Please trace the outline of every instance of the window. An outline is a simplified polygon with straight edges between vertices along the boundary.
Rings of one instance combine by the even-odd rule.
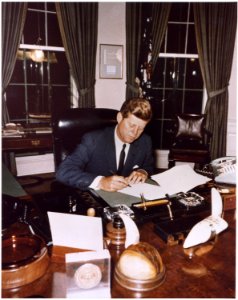
[[[15,68],[9,85],[6,92],[7,99],[7,103],[10,119],[13,122],[24,124],[39,122],[49,123],[52,114],[57,113],[70,105],[70,78],[69,69],[61,39],[54,3],[28,2],[28,10],[22,38],[17,57]],[[44,58],[36,59],[33,55],[36,48],[44,50]]]
[[[175,115],[179,113],[201,113],[203,106],[203,81],[199,64],[196,43],[192,5],[189,3],[172,3],[166,32],[152,78],[148,81],[148,76],[144,73],[145,81],[141,75],[144,96],[151,102],[155,116],[158,121],[159,133],[157,129],[157,135],[155,147],[159,149],[169,149],[172,141],[172,137],[171,132]],[[150,26],[151,28],[151,5],[146,3],[144,11],[144,34],[142,47],[147,48],[147,53],[151,52]],[[142,72],[145,72],[143,67]]]

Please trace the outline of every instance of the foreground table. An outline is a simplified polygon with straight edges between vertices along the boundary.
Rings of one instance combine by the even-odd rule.
[[[162,285],[154,290],[144,293],[139,293],[130,291],[123,288],[115,282],[113,278],[111,284],[111,294],[113,298],[132,298],[136,297],[157,298],[231,298],[235,297],[235,239],[236,233],[235,214],[234,210],[225,212],[225,218],[229,224],[228,229],[219,235],[214,247],[211,251],[201,256],[190,259],[184,253],[182,245],[167,246],[154,231],[154,225],[151,221],[140,226],[140,240],[148,242],[157,248],[160,253],[166,268],[166,278]],[[61,298],[66,296],[65,275],[65,263],[55,263],[51,262],[44,276],[32,283],[12,290],[2,290],[2,298],[32,297]],[[115,250],[111,250],[112,260],[112,270],[119,254]],[[14,230],[19,230],[22,232],[26,230],[22,224],[16,224]]]

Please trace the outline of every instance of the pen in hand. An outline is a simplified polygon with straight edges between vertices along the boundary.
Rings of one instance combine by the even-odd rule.
[[[125,180],[126,178],[117,174],[115,174],[117,173],[112,171],[112,170],[109,170],[109,173],[113,176],[119,176],[124,178]],[[133,186],[127,182],[127,186],[129,187]]]

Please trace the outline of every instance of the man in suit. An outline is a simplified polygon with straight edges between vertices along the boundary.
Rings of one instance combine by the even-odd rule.
[[[82,140],[73,153],[66,157],[59,167],[56,173],[56,179],[64,184],[82,189],[86,189],[90,188],[108,191],[117,191],[130,185],[145,181],[153,172],[153,164],[152,145],[150,137],[144,133],[144,129],[152,117],[152,112],[150,104],[147,100],[140,98],[134,98],[124,102],[120,110],[117,115],[117,126],[113,127],[108,127],[102,130],[98,130],[87,133],[83,136]]]

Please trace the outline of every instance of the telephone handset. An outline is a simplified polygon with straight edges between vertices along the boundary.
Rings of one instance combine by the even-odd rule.
[[[236,157],[231,156],[229,157],[223,157],[216,159],[211,162],[211,166],[213,170],[215,182],[220,183],[230,184],[235,185],[236,183]]]

